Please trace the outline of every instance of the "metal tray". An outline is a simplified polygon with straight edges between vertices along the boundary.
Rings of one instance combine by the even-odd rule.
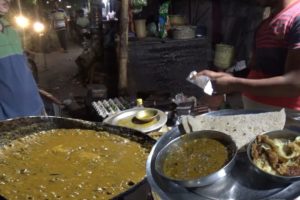
[[[264,178],[253,169],[247,158],[246,152],[238,152],[236,159],[236,163],[232,171],[232,173],[224,177],[215,183],[208,186],[190,189],[180,186],[170,181],[168,181],[159,176],[154,167],[156,157],[160,150],[173,139],[179,137],[182,133],[178,126],[174,129],[162,136],[153,148],[147,160],[147,180],[151,187],[155,199],[172,200],[219,200],[228,199],[235,200],[264,200],[283,199],[285,200],[294,199],[300,196],[300,181],[288,184],[275,183]],[[210,113],[208,115],[220,116],[221,115],[231,115],[246,114],[261,113],[261,111],[233,110],[223,110]],[[300,132],[300,122],[293,122],[291,128]],[[285,127],[289,128],[289,123],[287,122]]]
[[[107,118],[102,122],[113,125],[118,125],[119,121],[127,118],[130,120],[132,120],[138,111],[145,109],[146,108],[142,108],[139,107],[135,108],[126,110],[114,115]],[[144,133],[146,133],[160,129],[160,128],[166,124],[168,118],[166,114],[160,110],[156,109],[158,113],[157,118],[156,117],[157,122],[148,126],[144,127],[143,126],[137,127],[131,128],[133,127],[128,127]]]

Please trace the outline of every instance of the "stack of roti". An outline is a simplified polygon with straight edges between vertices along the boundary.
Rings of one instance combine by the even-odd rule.
[[[274,112],[270,112],[255,114],[242,114],[238,115],[218,116],[201,115],[193,117],[194,116],[184,116],[182,119],[182,123],[184,128],[187,133],[203,130],[214,130],[229,134],[236,143],[238,148],[240,148],[247,144],[258,135],[270,131],[277,130],[281,130],[284,128],[286,120],[286,114],[284,108],[283,110]]]

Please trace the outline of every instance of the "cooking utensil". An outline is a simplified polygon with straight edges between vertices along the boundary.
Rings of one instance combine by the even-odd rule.
[[[155,169],[162,177],[166,179],[174,182],[185,187],[197,187],[202,186],[209,185],[213,183],[221,178],[225,176],[230,172],[234,165],[236,153],[237,153],[237,148],[235,142],[231,138],[231,137],[223,133],[217,131],[213,131],[205,130],[184,135],[171,141],[166,147],[161,150],[156,159],[155,164]],[[170,177],[166,175],[163,169],[164,163],[166,159],[172,151],[178,151],[180,146],[188,144],[193,144],[195,139],[199,139],[200,138],[207,138],[216,140],[223,144],[226,148],[228,152],[228,158],[226,162],[222,168],[215,172],[208,175],[204,177],[200,177],[196,179],[192,180],[181,180]],[[188,165],[190,163],[185,163]]]
[[[185,25],[183,26],[179,26],[173,27],[171,30],[173,40],[174,39],[191,39],[196,37],[196,28],[195,26],[191,26]]]
[[[274,175],[266,172],[257,167],[253,161],[253,159],[251,153],[252,149],[252,145],[255,141],[255,139],[249,143],[249,144],[247,148],[247,155],[249,160],[253,166],[256,171],[263,176],[268,179],[272,181],[274,181],[282,183],[288,183],[298,181],[300,181],[300,176],[288,176]],[[275,138],[282,139],[285,141],[287,140],[294,141],[296,137],[300,136],[300,132],[297,132],[285,129],[286,130],[282,130],[267,132],[263,134],[269,136],[269,138],[273,139]]]
[[[137,112],[135,117],[139,120],[146,123],[151,121],[155,119],[158,115],[158,111],[155,109],[149,109],[145,108],[147,109],[141,110]]]
[[[0,122],[0,147],[8,144],[12,141],[16,139],[24,137],[39,132],[53,129],[57,129],[61,128],[66,129],[85,129],[101,131],[106,131],[112,134],[118,135],[133,141],[140,143],[145,148],[150,151],[152,147],[156,141],[150,137],[138,131],[126,128],[114,126],[106,124],[98,123],[74,119],[67,118],[53,117],[28,117],[22,118],[8,120]],[[134,193],[141,187],[144,187],[145,183],[145,178],[140,182],[135,184],[127,191],[118,195],[114,199],[122,199],[127,197]],[[122,151],[122,149],[119,150]],[[147,194],[144,195],[147,196]]]
[[[120,126],[127,127],[146,133],[160,129],[160,128],[166,124],[167,120],[167,115],[163,112],[157,109],[153,109],[158,111],[157,112],[157,116],[154,120],[147,123],[141,122],[135,118],[138,111],[141,111],[146,109],[142,107],[138,107],[126,110],[125,110],[119,113],[109,117],[104,120],[104,123]],[[122,123],[125,122],[127,123]]]

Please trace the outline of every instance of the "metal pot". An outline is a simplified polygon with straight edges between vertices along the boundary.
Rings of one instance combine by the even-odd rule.
[[[235,162],[235,157],[237,153],[237,148],[235,143],[230,136],[220,132],[216,131],[208,130],[203,130],[205,131],[200,131],[192,133],[187,134],[173,140],[165,147],[161,150],[156,159],[155,164],[155,168],[158,173],[164,178],[168,180],[172,181],[184,187],[197,187],[209,185],[215,182],[229,173],[233,167]],[[220,169],[204,177],[200,177],[196,179],[190,180],[180,180],[173,178],[171,178],[165,175],[163,169],[164,162],[167,156],[173,151],[177,151],[179,147],[188,143],[193,144],[194,140],[199,138],[208,138],[216,140],[223,144],[226,148],[228,152],[228,158],[224,166]]]
[[[120,127],[99,123],[80,120],[67,118],[55,117],[27,117],[25,118],[12,119],[0,122],[0,147],[4,145],[8,144],[13,140],[42,131],[61,128],[66,129],[73,129],[73,128],[94,130],[101,131],[106,131],[112,134],[118,135],[141,144],[150,151],[152,147],[156,141],[150,137],[138,131],[126,128]],[[131,195],[145,185],[147,179],[143,179],[138,183],[134,185],[127,191],[116,196],[114,199],[122,199]],[[143,194],[146,196],[148,194]]]
[[[175,39],[191,39],[196,37],[196,27],[194,26],[176,26],[171,29],[172,38]]]

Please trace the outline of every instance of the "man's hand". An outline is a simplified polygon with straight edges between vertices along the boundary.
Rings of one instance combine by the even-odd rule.
[[[207,76],[211,79],[213,87],[215,93],[220,94],[225,94],[229,93],[236,92],[235,83],[235,79],[237,79],[230,74],[222,72],[216,72],[208,70],[205,70],[200,72],[196,75],[198,76],[202,75]]]

